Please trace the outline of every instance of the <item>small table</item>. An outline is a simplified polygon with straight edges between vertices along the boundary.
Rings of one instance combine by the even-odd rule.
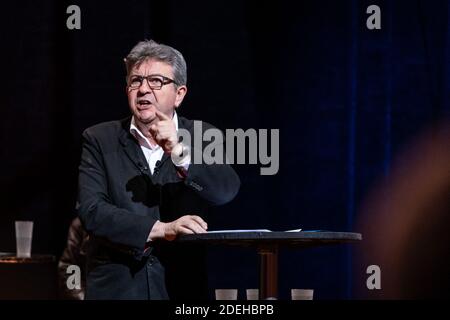
[[[56,257],[52,255],[35,254],[28,258],[19,258],[13,253],[0,253],[0,300],[7,299],[57,299],[57,272]]]
[[[353,243],[362,240],[362,235],[358,233],[323,231],[278,232],[255,232],[250,231],[246,232],[226,232],[183,235],[176,240],[182,243],[195,243],[211,245],[229,245],[255,248],[260,256],[260,299],[276,299],[278,296],[278,252],[280,247],[304,248],[321,246],[325,245],[347,243]]]

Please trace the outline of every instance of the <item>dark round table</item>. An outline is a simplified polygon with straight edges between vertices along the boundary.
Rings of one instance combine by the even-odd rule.
[[[278,296],[278,252],[280,247],[303,248],[314,247],[327,245],[349,243],[354,243],[363,239],[360,233],[325,231],[276,232],[248,231],[242,232],[214,232],[201,234],[183,235],[176,240],[181,243],[194,243],[212,245],[227,245],[249,247],[255,248],[260,256],[260,299],[276,299]]]

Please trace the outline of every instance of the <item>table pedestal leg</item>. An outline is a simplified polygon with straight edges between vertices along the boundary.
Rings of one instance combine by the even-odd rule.
[[[270,246],[268,247],[262,247],[258,248],[258,253],[260,256],[260,299],[277,298],[278,296],[278,246]]]

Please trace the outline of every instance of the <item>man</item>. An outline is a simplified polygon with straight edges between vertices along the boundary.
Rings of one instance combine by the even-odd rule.
[[[176,112],[186,94],[186,63],[180,52],[170,47],[150,40],[138,43],[131,51],[125,60],[127,71],[127,82],[126,91],[132,116],[124,120],[101,123],[84,131],[81,161],[79,169],[79,190],[78,211],[80,219],[90,236],[87,248],[87,272],[86,299],[151,299],[206,298],[206,272],[201,248],[194,246],[185,246],[172,241],[180,234],[205,233],[208,225],[204,220],[207,208],[211,205],[219,205],[231,201],[238,192],[240,180],[230,165],[217,163],[209,165],[192,161],[185,151],[197,147],[179,142],[177,129],[186,129],[194,137],[193,121],[179,116]],[[212,128],[209,124],[202,122],[203,129]]]

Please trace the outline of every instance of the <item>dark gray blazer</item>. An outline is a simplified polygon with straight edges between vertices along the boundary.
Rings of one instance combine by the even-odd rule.
[[[87,260],[86,299],[202,299],[206,298],[207,279],[202,248],[162,240],[153,242],[150,248],[145,250],[146,241],[154,223],[158,220],[168,222],[187,214],[193,214],[205,217],[209,206],[224,204],[232,200],[239,190],[240,180],[234,170],[227,164],[191,164],[185,179],[180,178],[169,156],[165,153],[159,165],[152,175],[140,146],[129,131],[131,116],[123,120],[102,123],[84,130],[81,160],[79,168],[78,214],[90,237],[86,248]],[[179,128],[185,128],[193,134],[193,121],[178,116]],[[203,130],[211,128],[209,124],[202,122]]]

